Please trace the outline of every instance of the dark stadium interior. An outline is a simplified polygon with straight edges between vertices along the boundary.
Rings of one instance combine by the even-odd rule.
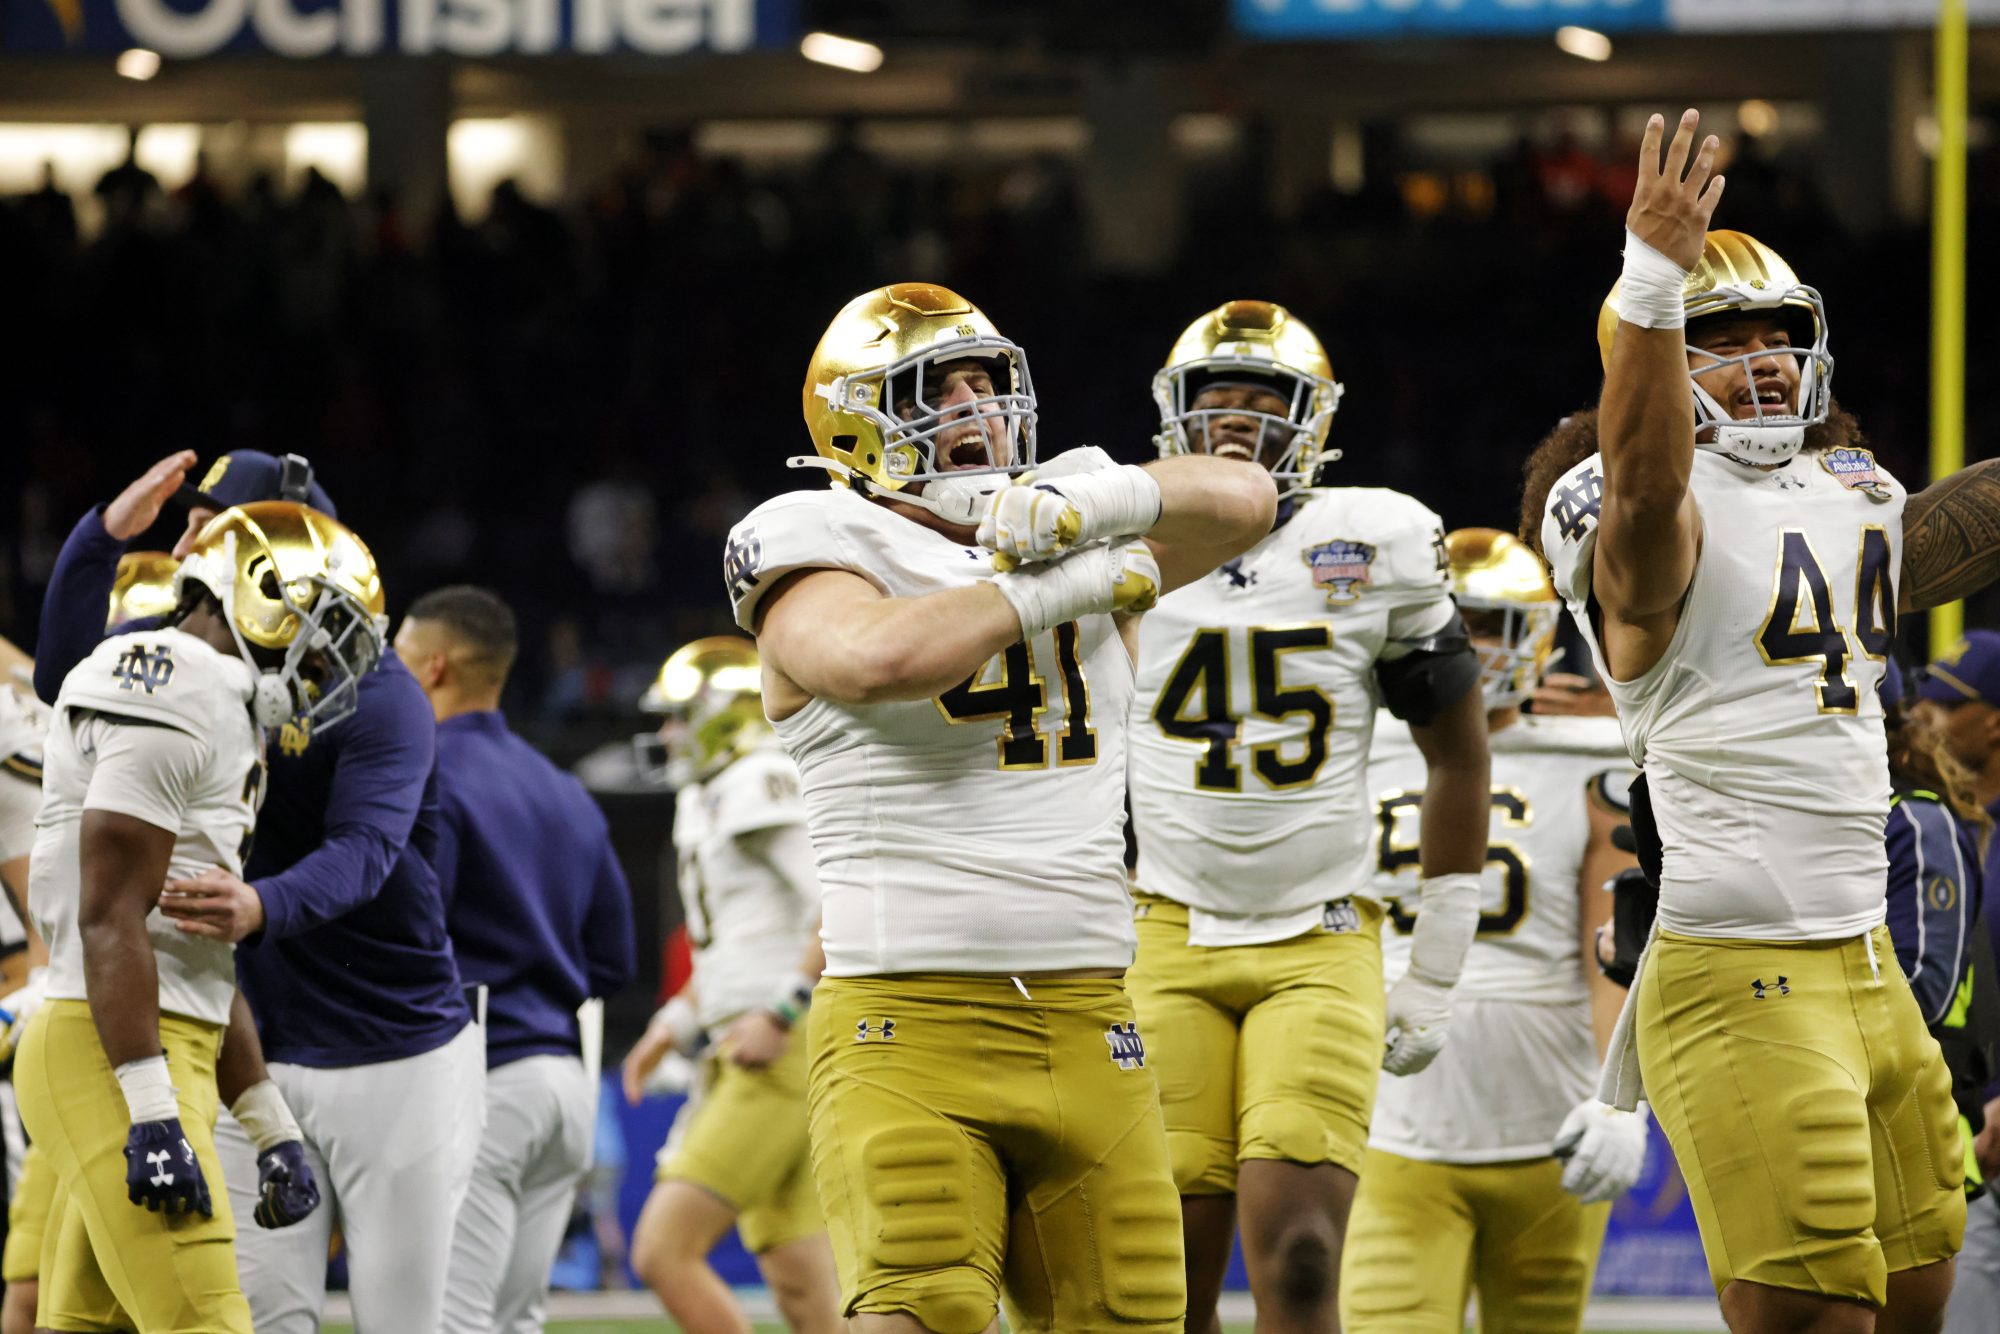
[[[1390,485],[1420,493],[1453,525],[1511,523],[1520,460],[1562,407],[1591,402],[1599,379],[1592,320],[1615,266],[1628,149],[1596,153],[1547,135],[1469,173],[1406,170],[1393,123],[1369,128],[1367,179],[1351,194],[1325,186],[1283,209],[1271,203],[1265,164],[1269,127],[1252,123],[1233,151],[1188,176],[1171,264],[1142,278],[1092,269],[1075,164],[1052,155],[929,170],[895,167],[841,133],[814,160],[766,174],[700,151],[686,128],[659,128],[616,174],[552,208],[503,183],[476,221],[445,209],[419,233],[383,198],[348,198],[316,172],[289,194],[265,177],[228,192],[201,176],[169,192],[141,168],[113,170],[96,188],[104,223],[86,238],[73,199],[50,188],[0,204],[0,276],[18,333],[1,425],[19,489],[0,517],[0,628],[31,643],[42,581],[73,517],[173,448],[302,451],[387,570],[392,613],[430,587],[467,578],[493,584],[522,610],[527,651],[509,705],[564,751],[563,724],[621,721],[667,648],[728,622],[717,573],[722,534],[758,497],[816,480],[782,462],[809,447],[797,417],[800,374],[827,315],[858,289],[918,276],[969,292],[1029,353],[1040,397],[1043,450],[1096,442],[1133,461],[1151,452],[1150,373],[1188,314],[1239,294],[1278,294],[1322,333],[1347,392],[1334,428],[1340,483]],[[1729,168],[1727,223],[1771,239],[1828,298],[1840,397],[1899,476],[1922,477],[1927,426],[1928,232],[1903,226],[1848,231],[1828,208],[1811,159],[1765,153],[1746,139]],[[1983,457],[2000,424],[1979,372],[2000,350],[1991,321],[1971,320],[1968,454]],[[2000,233],[2000,150],[1974,151],[1972,237]],[[1968,308],[1990,310],[2000,289],[1991,248],[1972,247]]]

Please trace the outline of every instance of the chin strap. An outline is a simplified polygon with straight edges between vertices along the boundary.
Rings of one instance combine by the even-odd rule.
[[[984,516],[992,496],[1011,483],[1013,474],[999,470],[982,470],[964,475],[925,480],[922,493],[905,490],[892,491],[875,485],[865,474],[837,461],[816,454],[789,457],[786,461],[790,468],[820,468],[832,474],[862,495],[873,493],[927,510],[949,523],[974,527]]]

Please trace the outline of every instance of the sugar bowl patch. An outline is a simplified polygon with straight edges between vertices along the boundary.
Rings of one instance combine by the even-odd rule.
[[[1376,554],[1376,546],[1347,539],[1335,539],[1302,550],[1302,560],[1310,567],[1313,584],[1325,590],[1329,605],[1351,604],[1358,600],[1361,588],[1370,583],[1370,568]]]
[[[1881,474],[1872,452],[1863,448],[1843,447],[1826,451],[1820,457],[1820,464],[1847,489],[1861,492],[1871,500],[1880,503],[1894,498],[1887,480]]]

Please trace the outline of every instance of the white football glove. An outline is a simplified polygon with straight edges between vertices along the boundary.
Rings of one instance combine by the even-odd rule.
[[[1425,878],[1421,887],[1416,922],[1411,935],[1408,970],[1389,991],[1387,1002],[1386,1048],[1382,1067],[1391,1074],[1404,1075],[1420,1072],[1434,1060],[1445,1044],[1451,994],[1476,931],[1480,910],[1481,876],[1473,873],[1446,873]]]
[[[1381,1067],[1392,1075],[1412,1075],[1428,1066],[1444,1047],[1450,1011],[1451,988],[1431,982],[1410,971],[1397,981],[1388,991],[1386,1045]]]
[[[1134,537],[1151,528],[1160,518],[1162,499],[1157,481],[1142,467],[1124,465],[1073,473],[1053,468],[1012,478],[1013,484],[995,493],[977,529],[977,541],[995,553],[995,568],[1005,571],[1027,561],[1046,561],[1096,541]]]
[[[1565,1163],[1561,1186],[1587,1204],[1611,1201],[1632,1187],[1644,1169],[1648,1137],[1647,1130],[1648,1108],[1641,1102],[1633,1113],[1622,1111],[1592,1097],[1578,1104],[1564,1119],[1553,1146],[1553,1156]]]
[[[1161,577],[1155,558],[1143,541],[1120,544],[1088,546],[1071,552],[1054,561],[1026,565],[997,575],[993,582],[1014,608],[1027,637],[1088,614],[1144,612],[1157,600]]]

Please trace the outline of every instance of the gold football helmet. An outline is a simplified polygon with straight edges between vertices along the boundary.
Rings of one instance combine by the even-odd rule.
[[[667,747],[666,782],[676,788],[712,777],[773,733],[762,708],[760,661],[754,641],[734,634],[701,638],[678,649],[664,663],[656,679],[639,703],[645,712],[668,715],[660,734]]]
[[[1826,422],[1831,410],[1830,387],[1834,363],[1828,348],[1828,327],[1822,295],[1802,283],[1790,265],[1770,247],[1744,233],[1714,229],[1707,234],[1701,259],[1683,283],[1684,308],[1689,325],[1705,317],[1738,313],[1775,314],[1786,321],[1794,345],[1789,354],[1797,358],[1800,380],[1797,402],[1782,410],[1768,409],[1753,398],[1754,417],[1738,421],[1705,387],[1703,378],[1728,365],[1742,365],[1747,379],[1750,362],[1787,353],[1774,349],[1724,356],[1689,345],[1688,354],[1700,363],[1690,370],[1698,426],[1697,441],[1704,447],[1763,463],[1782,462],[1802,447],[1806,427]],[[1618,321],[1620,285],[1615,282],[1600,310],[1597,333],[1602,361],[1608,367]]]
[[[110,597],[106,625],[106,633],[115,633],[124,625],[142,618],[164,619],[176,609],[174,582],[179,562],[165,551],[131,551],[120,557]]]
[[[211,519],[197,535],[173,582],[177,605],[185,601],[188,583],[197,584],[218,599],[241,653],[260,673],[254,705],[259,724],[272,729],[298,716],[315,730],[331,726],[355,711],[360,680],[380,662],[387,630],[382,587],[372,554],[356,535],[332,518],[296,502],[270,501],[231,507]]]
[[[823,466],[841,483],[898,493],[898,498],[926,503],[910,484],[984,475],[989,485],[1032,468],[1036,460],[1036,401],[1024,350],[1004,337],[976,306],[943,286],[904,282],[872,290],[850,301],[835,317],[812,354],[802,394],[803,415],[817,453],[789,460],[792,466]],[[940,469],[940,437],[973,418],[997,418],[1003,421],[1012,452],[1002,459],[987,439],[984,467]],[[994,392],[946,407],[937,395],[942,364],[969,359],[986,363]]]
[[[1321,342],[1309,327],[1283,307],[1266,301],[1236,300],[1215,308],[1187,326],[1174,345],[1164,366],[1153,378],[1153,393],[1163,427],[1155,442],[1161,456],[1207,452],[1208,422],[1219,417],[1252,418],[1261,422],[1257,458],[1268,467],[1283,497],[1312,485],[1320,464],[1338,459],[1341,452],[1324,448],[1330,424],[1345,389],[1335,378]],[[1271,389],[1290,403],[1285,417],[1239,409],[1198,409],[1192,406],[1204,389],[1240,382]]]
[[[1452,592],[1462,612],[1489,614],[1496,625],[1486,630],[1475,629],[1475,637],[1498,632],[1499,644],[1475,644],[1482,666],[1482,688],[1489,711],[1525,701],[1538,684],[1552,654],[1561,605],[1544,562],[1513,535],[1490,528],[1466,528],[1451,532],[1445,539]]]

